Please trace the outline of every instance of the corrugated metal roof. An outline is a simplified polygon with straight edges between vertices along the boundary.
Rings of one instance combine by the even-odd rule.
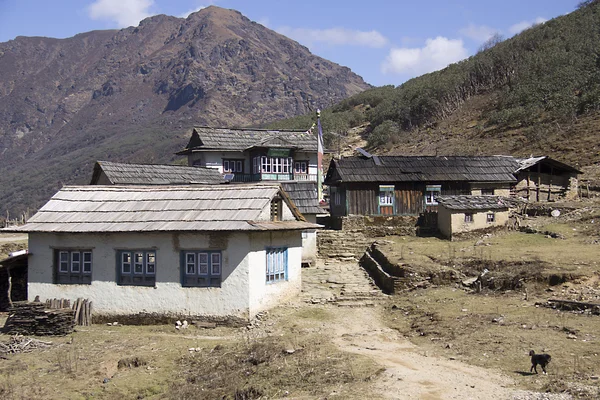
[[[438,204],[448,209],[455,210],[481,210],[504,209],[511,208],[517,206],[521,201],[517,199],[500,196],[483,196],[461,195],[447,195],[445,196],[437,196],[436,200]]]
[[[242,151],[254,147],[278,147],[295,148],[300,150],[317,152],[317,135],[308,131],[296,130],[270,130],[235,128],[194,127],[192,136],[185,149],[176,154],[185,154],[197,150],[225,150]]]
[[[332,160],[325,183],[332,184],[339,182],[394,182],[445,181],[498,182],[511,182],[516,180],[513,174],[519,166],[515,158],[503,156],[441,156],[437,157],[415,156],[379,156],[379,166],[372,158],[354,157],[347,157],[336,160]]]
[[[319,205],[317,197],[317,182],[290,181],[280,183],[284,191],[286,192],[302,214],[321,214],[326,212]]]
[[[95,166],[91,184],[97,184],[101,172],[103,171],[112,184],[119,185],[167,185],[190,184],[216,184],[225,182],[219,170],[208,168],[167,165],[159,165],[137,164],[118,163],[105,161],[98,161]]]
[[[270,201],[282,190],[278,184],[273,185],[237,186],[144,186],[67,186],[54,195],[25,225],[11,229],[11,231],[38,232],[117,232],[158,231],[186,231],[275,230],[317,228],[321,226],[300,221],[284,221],[280,222],[262,221],[260,216],[269,207]]]

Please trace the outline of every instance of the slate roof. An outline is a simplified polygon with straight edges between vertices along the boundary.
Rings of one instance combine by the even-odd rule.
[[[519,166],[517,162],[513,157],[501,156],[373,156],[369,157],[345,157],[338,160],[332,160],[325,181],[326,185],[342,182],[413,182],[425,181],[430,182],[439,181],[500,182],[513,182],[517,180],[513,174]]]
[[[218,170],[209,168],[166,165],[132,164],[103,161],[98,161],[95,165],[92,179],[90,184],[96,185],[103,171],[112,184],[119,185],[169,185],[192,184],[217,184],[225,182],[222,175]]]
[[[504,209],[515,207],[520,201],[516,199],[499,196],[484,196],[462,195],[446,195],[444,196],[437,196],[436,200],[440,206],[441,205],[450,210],[481,210]]]
[[[294,148],[300,150],[317,152],[317,138],[316,134],[301,130],[277,130],[234,128],[194,127],[191,137],[185,149],[175,154],[184,155],[197,151],[218,150],[243,151],[254,147],[285,148]]]
[[[571,166],[550,158],[551,157],[545,156],[539,156],[541,157],[517,158],[516,159],[520,167],[514,172],[516,173],[529,168],[543,161],[548,164],[560,170],[564,170],[568,172],[573,172],[578,174],[582,174],[582,172]]]
[[[4,230],[14,232],[145,232],[168,231],[252,231],[313,229],[321,226],[302,221],[302,216],[297,215],[298,220],[275,222],[261,220],[272,199],[278,194],[286,199],[287,195],[282,192],[279,185],[241,186],[230,185],[222,186],[96,186],[66,186],[53,196],[25,225]]]
[[[285,192],[286,192],[302,214],[321,214],[327,212],[320,207],[317,197],[317,182],[290,181],[288,182],[281,182],[280,184]]]

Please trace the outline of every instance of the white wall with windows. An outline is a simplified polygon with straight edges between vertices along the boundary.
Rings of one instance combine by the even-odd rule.
[[[192,153],[188,157],[188,166],[197,166],[213,168],[218,170],[222,173],[228,172],[235,173],[240,173],[240,167],[242,173],[247,174],[261,173],[288,174],[292,173],[316,179],[317,171],[317,153],[299,152],[295,153],[292,157],[266,157],[268,156],[250,158],[249,154],[239,152],[205,151]]]
[[[300,232],[257,232],[251,234],[252,251],[250,255],[250,268],[249,272],[250,290],[250,314],[255,314],[263,310],[271,308],[288,298],[298,295],[301,290],[301,276],[302,240]]]
[[[29,278],[28,295],[30,301],[39,295],[42,301],[52,298],[86,298],[93,301],[94,312],[106,315],[127,315],[141,313],[156,313],[164,315],[207,315],[248,317],[267,307],[273,306],[284,297],[296,295],[300,289],[300,269],[302,245],[301,230],[258,234],[240,232],[207,234],[203,233],[166,233],[63,234],[29,233]],[[266,284],[266,248],[277,247],[288,247],[286,279],[270,285]],[[59,270],[64,272],[68,269],[72,275],[70,284],[58,280]],[[77,281],[77,273],[91,270],[88,281]],[[257,270],[262,270],[262,285],[254,283]]]
[[[508,209],[481,210],[451,210],[441,205],[438,209],[438,228],[444,237],[451,238],[453,234],[484,229],[497,226],[503,226],[507,224],[509,217],[509,213]]]

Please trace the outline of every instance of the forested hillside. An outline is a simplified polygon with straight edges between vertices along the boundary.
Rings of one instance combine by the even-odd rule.
[[[545,153],[569,162],[585,165],[600,161],[600,1],[585,1],[574,12],[531,28],[508,40],[488,43],[488,48],[465,60],[439,71],[410,80],[398,87],[388,86],[371,89],[351,97],[324,111],[322,118],[325,131],[344,135],[351,127],[364,126],[363,134],[370,148],[382,152],[404,154],[493,154],[504,153],[520,155]],[[313,114],[281,122],[272,125],[295,127],[306,126]],[[331,144],[333,136],[328,137]]]

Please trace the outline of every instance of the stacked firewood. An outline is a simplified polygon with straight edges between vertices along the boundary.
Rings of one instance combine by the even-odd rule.
[[[44,303],[14,302],[13,305],[9,310],[9,315],[4,327],[4,333],[12,335],[20,334],[23,335],[36,335],[40,336],[53,335],[66,335],[72,332],[75,324],[74,317],[74,310],[67,308],[47,310]]]

